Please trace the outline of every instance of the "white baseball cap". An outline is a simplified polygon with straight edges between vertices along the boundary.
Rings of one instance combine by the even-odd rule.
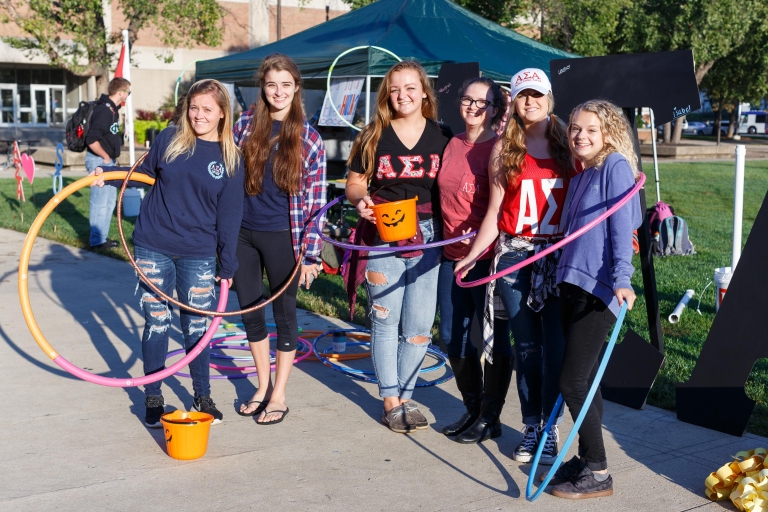
[[[513,99],[522,91],[526,89],[533,89],[545,95],[551,92],[551,84],[549,79],[544,71],[538,68],[526,68],[513,75],[510,81],[511,97]]]

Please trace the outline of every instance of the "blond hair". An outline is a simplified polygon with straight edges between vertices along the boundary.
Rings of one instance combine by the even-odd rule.
[[[165,160],[169,163],[175,160],[178,156],[183,155],[191,156],[194,152],[196,146],[197,136],[192,126],[188,113],[191,100],[195,97],[202,94],[212,94],[218,106],[224,115],[220,120],[217,129],[222,156],[227,173],[230,177],[234,177],[240,156],[240,151],[234,141],[232,129],[232,115],[229,95],[225,87],[218,80],[206,79],[197,82],[192,85],[183,100],[180,119],[176,132],[169,145],[164,156]]]
[[[499,157],[499,168],[506,176],[508,183],[513,183],[522,172],[527,152],[524,125],[515,108],[515,98],[510,98],[510,115],[503,135]],[[549,118],[546,133],[549,152],[556,164],[558,174],[562,177],[567,176],[569,169],[573,166],[569,149],[565,123],[553,114],[554,106],[554,97],[550,91],[546,96],[548,100],[548,112]]]
[[[423,67],[418,62],[411,60],[405,60],[394,65],[386,74],[379,87],[377,95],[377,111],[372,123],[366,125],[355,140],[347,162],[347,167],[359,153],[361,157],[366,179],[370,179],[373,174],[376,165],[375,158],[376,149],[383,130],[389,126],[396,113],[389,100],[390,94],[391,77],[396,72],[408,69],[416,71],[419,76],[423,91],[426,95],[422,102],[421,114],[424,118],[437,122],[437,99],[427,74]]]
[[[626,117],[620,107],[607,100],[590,100],[575,107],[570,115],[569,130],[577,113],[581,111],[595,114],[599,120],[601,133],[605,144],[601,150],[589,164],[599,168],[604,162],[608,155],[615,152],[625,157],[629,164],[636,180],[639,176],[639,164],[633,140],[633,131]]]

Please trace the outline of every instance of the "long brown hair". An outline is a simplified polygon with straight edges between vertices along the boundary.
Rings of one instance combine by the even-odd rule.
[[[193,84],[182,100],[180,109],[182,113],[179,119],[175,134],[168,146],[164,157],[167,162],[172,162],[179,156],[185,154],[190,157],[195,149],[197,138],[189,117],[189,106],[193,98],[202,94],[212,94],[218,106],[224,115],[218,123],[217,131],[224,165],[229,176],[233,177],[239,161],[240,151],[234,141],[232,130],[232,115],[229,95],[225,87],[219,81],[211,79],[204,79]]]
[[[376,165],[375,160],[376,147],[384,129],[389,126],[396,113],[389,100],[392,74],[407,69],[415,70],[419,76],[423,91],[427,97],[423,99],[421,112],[423,117],[430,120],[437,121],[437,99],[427,74],[423,67],[418,62],[411,60],[406,60],[398,63],[388,70],[378,89],[377,98],[377,111],[372,122],[365,126],[355,140],[346,165],[349,166],[355,157],[360,153],[366,178],[370,179],[373,174]]]
[[[515,98],[510,98],[510,116],[503,136],[501,150],[499,155],[500,169],[505,173],[508,183],[512,183],[522,173],[527,151],[523,121],[516,111],[515,104]],[[549,119],[546,134],[549,152],[556,164],[558,174],[563,178],[567,175],[572,163],[565,123],[554,114],[554,97],[550,91],[546,96],[548,100],[548,111]]]
[[[575,107],[570,116],[569,128],[575,115],[580,111],[594,113],[600,121],[600,128],[604,141],[604,145],[602,149],[595,157],[592,162],[585,162],[585,166],[591,166],[600,167],[608,155],[614,152],[618,152],[626,158],[632,170],[636,181],[639,175],[638,159],[633,140],[633,131],[623,111],[618,106],[607,100],[590,100]]]
[[[256,75],[260,90],[259,100],[255,103],[253,111],[252,132],[243,145],[245,160],[245,190],[250,195],[261,194],[265,166],[273,147],[278,144],[273,165],[273,178],[280,190],[294,196],[300,192],[304,151],[302,140],[304,118],[301,100],[301,75],[295,63],[286,55],[275,53],[265,57]],[[299,88],[293,98],[288,113],[282,122],[278,135],[271,139],[272,123],[265,91],[266,74],[271,70],[280,71],[288,71]]]

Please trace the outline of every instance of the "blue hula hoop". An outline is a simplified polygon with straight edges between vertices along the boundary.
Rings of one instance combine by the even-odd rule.
[[[551,427],[563,402],[562,394],[560,394],[543,432],[529,475],[526,488],[526,499],[531,502],[535,501],[544,491],[558,469],[577,434],[596,392],[620,332],[627,310],[627,302],[625,301],[621,308],[607,347],[583,406],[566,440],[561,448],[558,456],[552,465],[545,479],[535,493],[531,494],[538,465]]]
[[[338,372],[353,378],[367,382],[374,383],[378,383],[377,379],[365,376],[375,374],[371,371],[354,370],[334,363],[324,356],[325,351],[321,351],[317,349],[318,342],[323,338],[330,335],[340,333],[363,333],[370,334],[371,331],[366,329],[338,329],[325,332],[316,338],[312,344],[312,349],[317,358],[326,366]],[[437,358],[439,362],[431,367],[421,369],[419,373],[422,373],[434,371],[445,366],[447,361],[447,356],[440,351],[429,346],[427,349],[427,354]],[[439,379],[422,383],[416,383],[415,387],[429,387],[444,383],[453,378],[453,374],[444,376]],[[355,345],[370,345],[370,342],[355,342]]]

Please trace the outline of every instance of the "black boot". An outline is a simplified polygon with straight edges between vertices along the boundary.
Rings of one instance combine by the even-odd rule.
[[[466,411],[459,420],[443,428],[442,433],[447,436],[454,436],[462,433],[476,421],[480,414],[483,387],[482,372],[478,354],[475,352],[473,356],[463,357],[449,357],[450,364],[454,374],[457,386],[462,396]]]
[[[490,438],[496,438],[502,435],[500,416],[507,394],[513,371],[513,357],[494,357],[494,363],[490,364],[486,361],[484,369],[484,390],[480,415],[474,424],[457,437],[455,441],[466,444],[482,442]]]

